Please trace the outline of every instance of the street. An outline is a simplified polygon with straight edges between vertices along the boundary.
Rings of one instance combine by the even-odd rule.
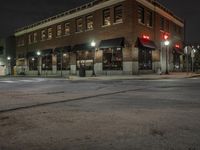
[[[15,77],[5,78],[0,78],[0,150],[97,150],[200,150],[200,78],[180,79],[137,80],[80,80],[82,81],[50,78],[37,78]]]

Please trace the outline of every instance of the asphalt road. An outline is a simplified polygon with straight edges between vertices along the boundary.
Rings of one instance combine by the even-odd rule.
[[[200,78],[184,79],[156,80],[122,80],[100,81],[90,80],[92,81],[72,81],[61,79],[23,78],[0,78],[0,150],[101,150],[200,150]]]

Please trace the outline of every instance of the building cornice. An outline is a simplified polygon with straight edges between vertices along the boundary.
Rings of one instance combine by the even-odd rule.
[[[184,23],[182,22],[174,16],[170,14],[154,4],[151,4],[153,3],[146,1],[148,0],[136,0],[137,2],[145,6],[155,12],[170,20],[178,25],[182,27],[184,27]]]
[[[87,14],[103,8],[116,4],[127,0],[109,0],[104,2],[103,2],[93,6],[89,8],[84,9],[68,15],[66,15],[62,17],[57,18],[50,21],[49,22],[47,18],[47,22],[43,23],[39,25],[37,25],[31,28],[31,27],[23,30],[23,29],[16,32],[15,35],[15,36],[19,36],[27,33],[33,32],[33,31],[41,29],[55,24],[61,23],[61,22],[69,20],[80,16],[85,15]],[[34,25],[33,23],[32,27]]]

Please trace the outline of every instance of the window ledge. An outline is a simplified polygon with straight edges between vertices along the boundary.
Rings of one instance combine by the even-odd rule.
[[[123,21],[119,22],[116,22],[112,24],[114,25],[123,24]]]
[[[84,32],[82,31],[78,31],[80,32],[75,32],[75,34],[79,34]]]
[[[57,39],[63,37],[61,36],[56,36]]]
[[[139,22],[137,23],[144,26],[145,26],[145,23]]]
[[[88,29],[86,30],[84,31],[86,32],[95,30],[93,29]]]
[[[72,35],[70,34],[64,34],[66,35],[62,35],[65,37]]]
[[[102,25],[102,28],[109,27],[111,26],[111,24],[109,25]]]

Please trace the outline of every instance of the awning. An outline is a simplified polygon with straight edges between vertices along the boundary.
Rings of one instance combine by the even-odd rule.
[[[91,43],[85,43],[83,44],[78,44],[73,47],[72,51],[78,51],[91,50],[95,50],[95,47],[93,47],[89,44]]]
[[[184,53],[182,49],[178,48],[173,48],[173,53],[180,55],[184,55]]]
[[[120,47],[124,47],[124,37],[119,37],[121,38],[110,39],[106,40],[102,40],[100,43],[99,48],[113,48]]]
[[[27,55],[28,58],[33,57],[37,56],[36,55],[36,52],[28,52]]]
[[[71,46],[67,46],[63,47],[59,47],[54,49],[54,53],[61,53],[62,52],[63,53],[72,51],[71,50]]]
[[[51,49],[45,49],[47,50],[42,50],[41,53],[43,55],[48,55],[52,54],[53,50]]]
[[[154,49],[155,51],[156,47],[156,44],[154,43],[155,42],[147,39],[139,38],[138,39],[137,43],[138,42],[137,44],[140,46],[142,46],[150,49]]]

